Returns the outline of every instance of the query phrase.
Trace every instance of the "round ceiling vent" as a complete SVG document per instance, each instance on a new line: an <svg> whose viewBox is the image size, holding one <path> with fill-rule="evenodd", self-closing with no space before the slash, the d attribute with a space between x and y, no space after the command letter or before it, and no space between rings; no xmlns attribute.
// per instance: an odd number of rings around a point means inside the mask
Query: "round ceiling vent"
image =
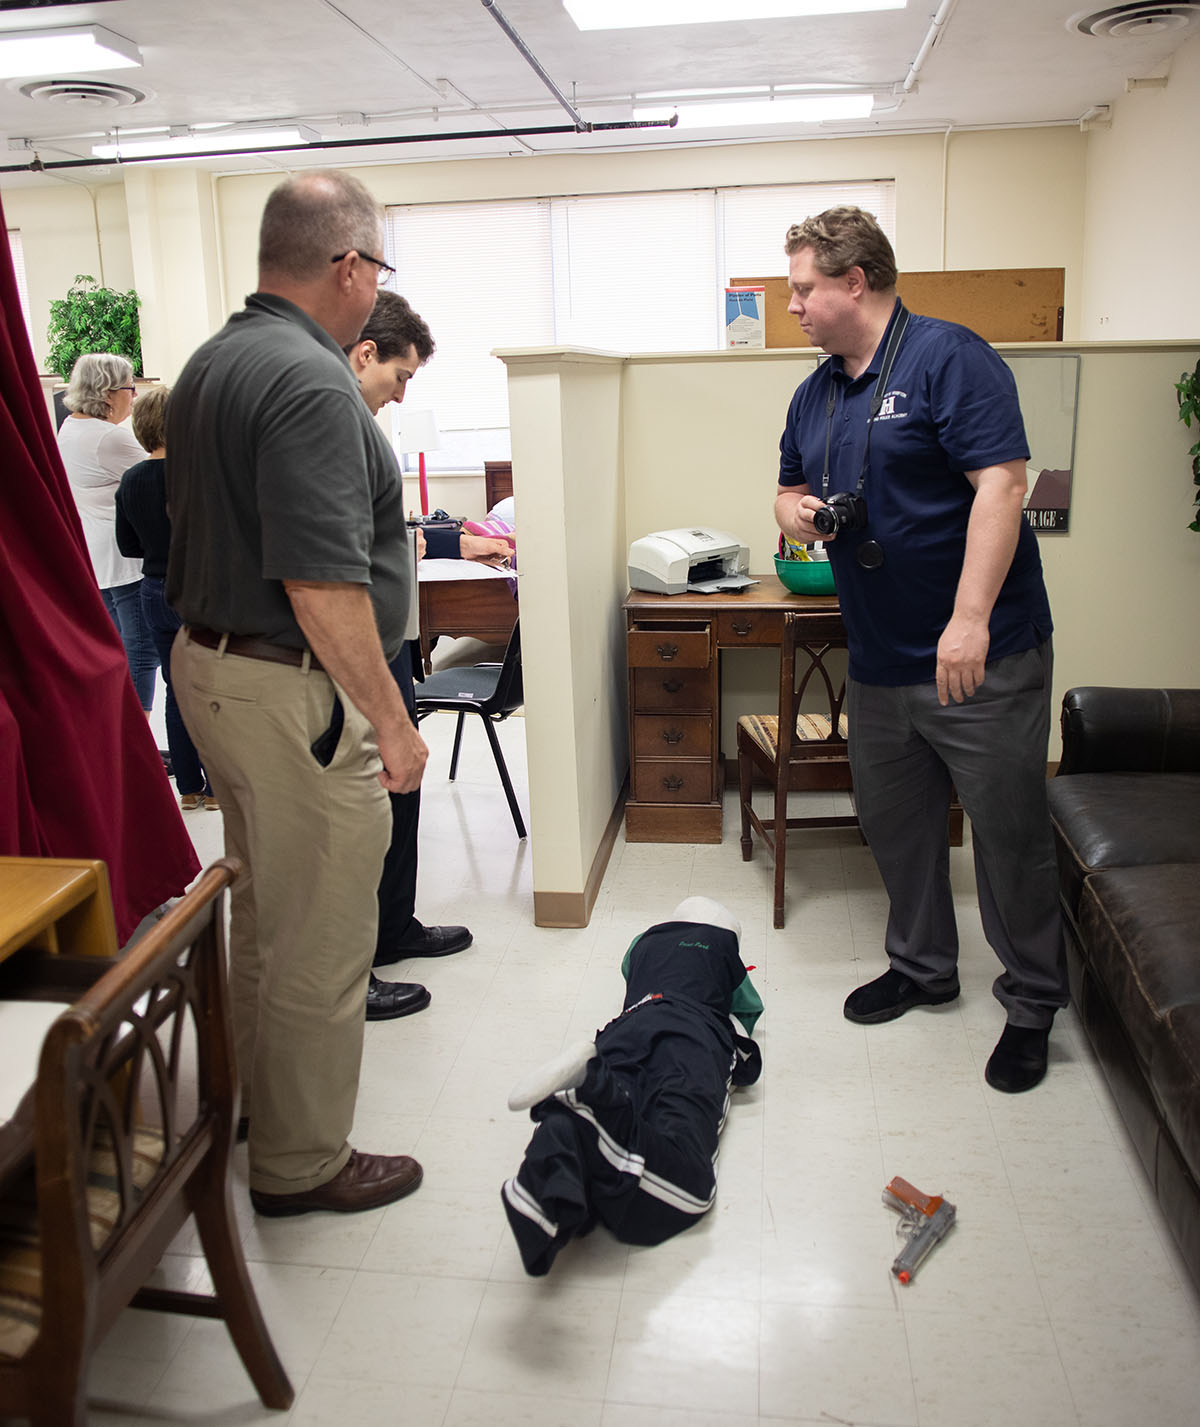
<svg viewBox="0 0 1200 1427"><path fill-rule="evenodd" d="M94 80L41 80L20 86L20 92L31 99L46 101L62 106L90 111L129 107L141 103L148 97L146 93L124 85Z"/></svg>
<svg viewBox="0 0 1200 1427"><path fill-rule="evenodd" d="M1200 0L1177 0L1173 3L1152 3L1148 0L1129 0L1131 2L1112 6L1074 17L1067 22L1068 28L1092 37L1145 38L1182 30L1190 26L1200 27Z"/></svg>

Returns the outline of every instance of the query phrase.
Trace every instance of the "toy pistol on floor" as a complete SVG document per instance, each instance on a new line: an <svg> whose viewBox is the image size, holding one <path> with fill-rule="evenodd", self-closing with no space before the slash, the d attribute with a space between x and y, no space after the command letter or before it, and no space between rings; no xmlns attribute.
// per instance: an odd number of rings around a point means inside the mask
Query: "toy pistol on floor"
<svg viewBox="0 0 1200 1427"><path fill-rule="evenodd" d="M893 1263L892 1272L901 1283L909 1283L924 1258L949 1231L956 1220L956 1207L941 1196L927 1196L901 1177L894 1177L884 1189L882 1197L885 1205L899 1211L904 1221L902 1232L907 1233L907 1243Z"/></svg>

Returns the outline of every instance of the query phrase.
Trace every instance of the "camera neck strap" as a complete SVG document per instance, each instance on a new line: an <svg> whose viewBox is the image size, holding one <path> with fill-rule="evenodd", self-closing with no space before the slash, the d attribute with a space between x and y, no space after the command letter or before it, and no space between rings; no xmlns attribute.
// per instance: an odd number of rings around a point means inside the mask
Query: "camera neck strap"
<svg viewBox="0 0 1200 1427"><path fill-rule="evenodd" d="M863 459L855 494L861 496L869 464L871 429L882 406L896 356L911 316L906 307L900 302L884 352L880 371L871 397ZM829 391L826 404L826 429L821 494L822 500L827 500L830 477L829 463L834 414L837 401L838 387L831 372Z"/></svg>

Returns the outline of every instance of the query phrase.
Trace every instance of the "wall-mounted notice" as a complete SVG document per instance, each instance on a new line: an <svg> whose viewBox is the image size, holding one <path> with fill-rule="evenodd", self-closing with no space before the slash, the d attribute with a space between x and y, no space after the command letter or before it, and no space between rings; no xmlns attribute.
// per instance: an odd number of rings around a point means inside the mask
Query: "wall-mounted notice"
<svg viewBox="0 0 1200 1427"><path fill-rule="evenodd" d="M732 288L726 287L726 342L728 348L764 348L766 344L765 321L765 287Z"/></svg>

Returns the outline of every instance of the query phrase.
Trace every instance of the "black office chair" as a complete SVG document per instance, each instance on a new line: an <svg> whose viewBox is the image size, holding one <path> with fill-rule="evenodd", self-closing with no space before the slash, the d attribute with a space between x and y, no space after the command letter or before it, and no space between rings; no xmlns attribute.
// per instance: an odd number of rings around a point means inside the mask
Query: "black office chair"
<svg viewBox="0 0 1200 1427"><path fill-rule="evenodd" d="M523 699L519 619L513 629L502 663L485 663L435 672L414 688L417 722L438 711L456 712L458 716L449 775L451 781L455 780L465 716L469 712L480 715L486 732L519 838L524 839L527 834L493 724L503 720L523 705Z"/></svg>

